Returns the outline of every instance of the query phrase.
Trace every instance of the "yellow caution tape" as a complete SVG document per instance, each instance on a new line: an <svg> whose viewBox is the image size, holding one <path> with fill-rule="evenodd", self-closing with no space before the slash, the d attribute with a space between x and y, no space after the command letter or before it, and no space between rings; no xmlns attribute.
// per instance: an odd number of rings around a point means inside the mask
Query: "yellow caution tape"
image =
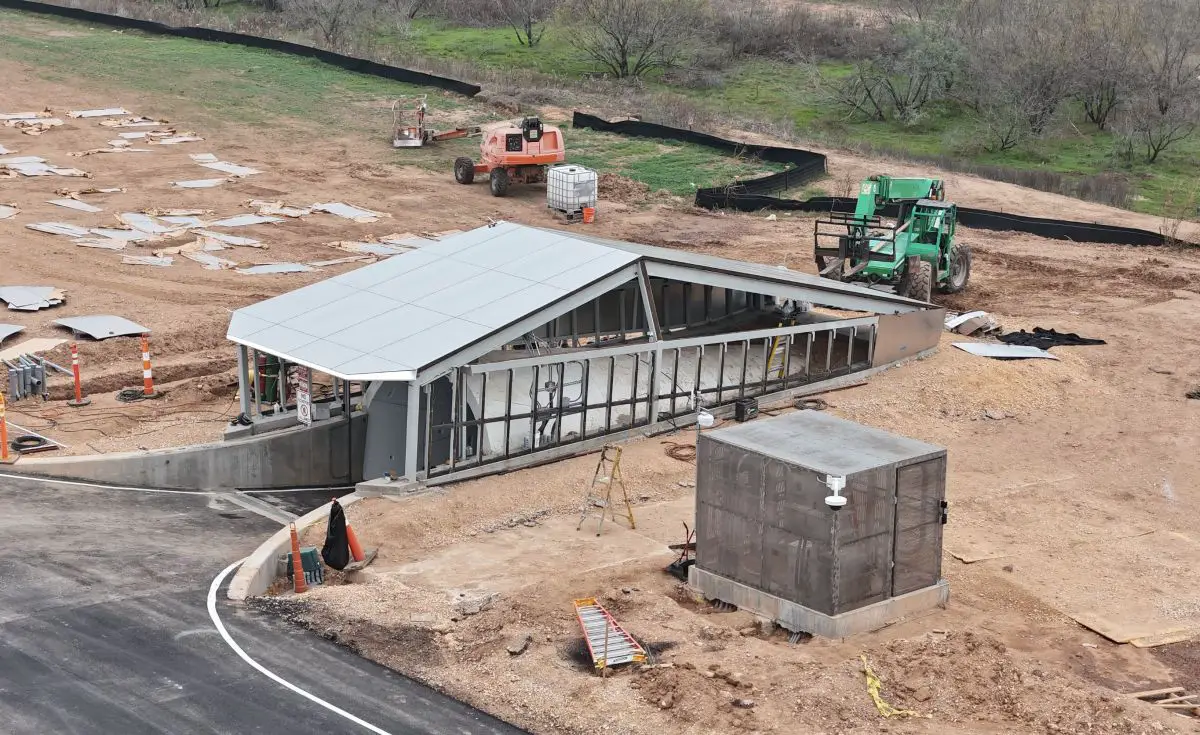
<svg viewBox="0 0 1200 735"><path fill-rule="evenodd" d="M868 692L881 715L886 718L895 717L923 717L927 716L911 710L905 710L899 709L884 701L880 693L882 682L869 666L866 655L864 654L860 656L866 678Z"/></svg>

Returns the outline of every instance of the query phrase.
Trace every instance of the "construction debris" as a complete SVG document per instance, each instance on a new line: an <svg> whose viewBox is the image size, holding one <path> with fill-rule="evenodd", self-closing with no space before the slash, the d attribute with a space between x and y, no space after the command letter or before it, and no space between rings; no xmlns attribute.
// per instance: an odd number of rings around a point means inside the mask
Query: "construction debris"
<svg viewBox="0 0 1200 735"><path fill-rule="evenodd" d="M47 200L47 203L66 208L90 213L101 212L103 209L79 200L68 198L63 199Z"/></svg>
<svg viewBox="0 0 1200 735"><path fill-rule="evenodd" d="M51 286L2 286L0 290L0 301L7 302L9 310L34 311L59 305L66 299L63 291Z"/></svg>
<svg viewBox="0 0 1200 735"><path fill-rule="evenodd" d="M862 654L860 658L867 685L869 695L875 704L878 711L884 718L899 717L922 717L919 713L911 710L899 709L886 702L881 695L882 682L869 665L866 655Z"/></svg>
<svg viewBox="0 0 1200 735"><path fill-rule="evenodd" d="M56 189L55 193L60 196L75 199L80 196L92 194L125 193L126 189L122 187L112 187L102 188L91 187L80 190L74 190L62 188Z"/></svg>
<svg viewBox="0 0 1200 735"><path fill-rule="evenodd" d="M150 140L148 144L155 145L172 145L191 142L200 142L204 140L202 137L197 136L193 133L184 133L184 134L168 137L164 137Z"/></svg>
<svg viewBox="0 0 1200 735"><path fill-rule="evenodd" d="M213 154L209 153L200 153L198 154L189 154L190 159L197 163L215 163L220 160Z"/></svg>
<svg viewBox="0 0 1200 735"><path fill-rule="evenodd" d="M955 342L953 346L974 355L998 359L1008 359L1006 360L1040 358L1058 360L1058 357L1044 350L1034 347L984 343L961 343Z"/></svg>
<svg viewBox="0 0 1200 735"><path fill-rule="evenodd" d="M91 248L115 250L124 250L128 244L129 241L100 237L98 238L82 238L71 241L78 246Z"/></svg>
<svg viewBox="0 0 1200 735"><path fill-rule="evenodd" d="M42 338L32 338L0 351L0 360L12 361L23 355L31 355L52 350L67 341L62 339Z"/></svg>
<svg viewBox="0 0 1200 735"><path fill-rule="evenodd" d="M209 270L222 270L231 269L237 266L236 262L221 258L200 250L181 250L179 254L195 262L200 263L203 268Z"/></svg>
<svg viewBox="0 0 1200 735"><path fill-rule="evenodd" d="M109 108L75 111L69 111L68 116L72 118L114 117L132 114L120 107Z"/></svg>
<svg viewBox="0 0 1200 735"><path fill-rule="evenodd" d="M124 145L117 147L100 148L90 149L82 151L68 153L69 156L76 157L83 157L97 154L116 153L145 152L153 152L149 149L128 147L128 143Z"/></svg>
<svg viewBox="0 0 1200 735"><path fill-rule="evenodd" d="M52 111L48 108L40 112L0 113L0 121L11 121L34 120L42 118L48 118L52 116Z"/></svg>
<svg viewBox="0 0 1200 735"><path fill-rule="evenodd" d="M307 265L317 268L353 262L358 262L366 260L372 260L371 256L365 255L357 255L334 259L309 262Z"/></svg>
<svg viewBox="0 0 1200 735"><path fill-rule="evenodd" d="M211 238L203 237L199 237L193 242L177 246L155 250L153 254L157 256L178 255L187 253L202 252L210 252L224 250L225 246L221 243Z"/></svg>
<svg viewBox="0 0 1200 735"><path fill-rule="evenodd" d="M33 136L37 136L52 129L63 125L64 121L57 118L40 118L35 120L23 119L8 120L4 123L8 127L12 127L25 134Z"/></svg>
<svg viewBox="0 0 1200 735"><path fill-rule="evenodd" d="M215 240L229 246L243 246L261 248L266 247L258 240L253 238L245 237L222 233L202 229L200 230L194 230L194 234Z"/></svg>
<svg viewBox="0 0 1200 735"><path fill-rule="evenodd" d="M212 222L207 226L228 227L236 227L270 223L275 223L285 221L282 217L267 216L252 214L244 214Z"/></svg>
<svg viewBox="0 0 1200 735"><path fill-rule="evenodd" d="M373 242L339 241L326 243L326 245L349 252L382 257L388 257L410 251L411 248L397 246Z"/></svg>
<svg viewBox="0 0 1200 735"><path fill-rule="evenodd" d="M219 179L206 179L196 180L178 181L172 182L173 186L180 188L210 188L215 187L232 180L228 178L221 178Z"/></svg>
<svg viewBox="0 0 1200 735"><path fill-rule="evenodd" d="M169 120L161 119L156 120L145 117L137 116L119 120L104 120L100 122L100 125L107 127L125 128L126 127L143 127L156 126L164 124L168 124Z"/></svg>
<svg viewBox="0 0 1200 735"><path fill-rule="evenodd" d="M386 214L365 209L339 202L331 202L327 203L318 203L311 206L312 210L336 215L363 224L373 223L384 217L391 216Z"/></svg>
<svg viewBox="0 0 1200 735"><path fill-rule="evenodd" d="M18 152L17 151L8 149L4 146L0 144L0 155L6 155Z"/></svg>
<svg viewBox="0 0 1200 735"><path fill-rule="evenodd" d="M275 274L280 274L300 272L309 272L313 270L310 266L298 263L272 263L270 264L262 264L239 268L235 269L239 273L250 275Z"/></svg>
<svg viewBox="0 0 1200 735"><path fill-rule="evenodd" d="M186 230L186 226L175 224L162 224L153 217L145 214L134 212L123 212L117 215L117 219L123 224L137 231L152 235L159 235L177 233Z"/></svg>
<svg viewBox="0 0 1200 735"><path fill-rule="evenodd" d="M138 242L159 239L153 235L143 231L126 228L92 228L89 232L104 238L128 242Z"/></svg>
<svg viewBox="0 0 1200 735"><path fill-rule="evenodd" d="M284 217L297 218L311 214L312 210L307 208L292 207L287 205L280 201L251 200L248 205L256 210L259 215L276 215Z"/></svg>
<svg viewBox="0 0 1200 735"><path fill-rule="evenodd" d="M91 174L78 169L55 166L45 163L43 159L32 157L26 157L18 159L12 159L6 162L0 160L0 169L10 170L20 175L29 177L54 175L91 178Z"/></svg>
<svg viewBox="0 0 1200 735"><path fill-rule="evenodd" d="M1134 698L1163 708L1194 717L1200 717L1200 694L1195 695L1187 694L1185 687L1169 687L1160 689L1137 692L1129 695Z"/></svg>
<svg viewBox="0 0 1200 735"><path fill-rule="evenodd" d="M136 256L126 255L122 257L122 264L140 265L164 267L170 267L173 263L173 258L169 256Z"/></svg>
<svg viewBox="0 0 1200 735"><path fill-rule="evenodd" d="M966 336L991 334L999 331L1001 327L990 314L984 311L974 311L961 314L948 314L945 320L945 330Z"/></svg>
<svg viewBox="0 0 1200 735"><path fill-rule="evenodd" d="M92 315L80 317L67 318L56 320L55 324L68 328L77 334L82 334L97 340L101 340L113 337L146 334L151 331L147 328L122 317L110 315Z"/></svg>
<svg viewBox="0 0 1200 735"><path fill-rule="evenodd" d="M143 209L142 213L152 216L165 218L170 217L186 217L208 215L212 213L212 210L198 209L168 208L165 209L153 208Z"/></svg>
<svg viewBox="0 0 1200 735"><path fill-rule="evenodd" d="M21 211L14 205L10 204L8 205L0 204L0 220L11 218Z"/></svg>
<svg viewBox="0 0 1200 735"><path fill-rule="evenodd" d="M205 162L198 164L204 167L223 172L235 177L240 178L261 173L259 170L244 166L223 161L217 161L215 162Z"/></svg>

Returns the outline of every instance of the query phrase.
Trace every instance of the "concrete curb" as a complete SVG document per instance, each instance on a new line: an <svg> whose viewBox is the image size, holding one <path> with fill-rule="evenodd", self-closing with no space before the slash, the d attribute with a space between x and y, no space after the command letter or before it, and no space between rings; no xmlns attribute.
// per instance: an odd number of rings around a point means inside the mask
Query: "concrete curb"
<svg viewBox="0 0 1200 735"><path fill-rule="evenodd" d="M277 557L290 551L290 529L285 525L250 554L238 569L228 588L227 597L232 600L240 601L246 598L264 594L275 580ZM299 535L303 535L306 529L328 518L332 503L328 503L294 520ZM352 493L337 499L339 503L345 508L369 496Z"/></svg>

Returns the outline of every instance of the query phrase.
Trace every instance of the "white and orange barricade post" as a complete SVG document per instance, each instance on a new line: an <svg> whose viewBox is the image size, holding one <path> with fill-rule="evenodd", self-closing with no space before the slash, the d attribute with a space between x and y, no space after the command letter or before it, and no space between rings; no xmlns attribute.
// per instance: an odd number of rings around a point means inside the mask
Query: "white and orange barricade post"
<svg viewBox="0 0 1200 735"><path fill-rule="evenodd" d="M7 428L5 395L0 392L0 464L13 464L19 458L19 454L14 454L10 455L10 451Z"/></svg>
<svg viewBox="0 0 1200 735"><path fill-rule="evenodd" d="M297 530L295 524L291 522L290 529L294 590L297 594L306 592L308 588L305 578Z"/></svg>
<svg viewBox="0 0 1200 735"><path fill-rule="evenodd" d="M157 397L153 384L153 378L149 348L149 339L147 334L143 334L141 337L144 391L143 396L146 398L152 398Z"/></svg>
<svg viewBox="0 0 1200 735"><path fill-rule="evenodd" d="M73 407L82 407L90 404L90 399L85 398L82 394L79 359L77 347L76 343L72 342L70 346L72 365L72 370L74 385L74 400L67 400L67 405Z"/></svg>

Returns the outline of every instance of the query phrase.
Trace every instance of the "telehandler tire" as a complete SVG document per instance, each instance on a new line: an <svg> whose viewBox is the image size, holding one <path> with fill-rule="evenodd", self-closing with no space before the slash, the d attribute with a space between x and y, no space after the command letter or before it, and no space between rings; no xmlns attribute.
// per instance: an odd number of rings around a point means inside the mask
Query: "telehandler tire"
<svg viewBox="0 0 1200 735"><path fill-rule="evenodd" d="M927 302L931 300L934 277L932 264L923 260L918 260L915 264L911 264L907 267L899 285L899 294L908 298L920 301Z"/></svg>
<svg viewBox="0 0 1200 735"><path fill-rule="evenodd" d="M972 262L972 253L969 246L965 244L957 244L952 247L949 255L950 265L950 273L946 281L938 287L939 292L947 294L958 293L965 289L969 281Z"/></svg>

